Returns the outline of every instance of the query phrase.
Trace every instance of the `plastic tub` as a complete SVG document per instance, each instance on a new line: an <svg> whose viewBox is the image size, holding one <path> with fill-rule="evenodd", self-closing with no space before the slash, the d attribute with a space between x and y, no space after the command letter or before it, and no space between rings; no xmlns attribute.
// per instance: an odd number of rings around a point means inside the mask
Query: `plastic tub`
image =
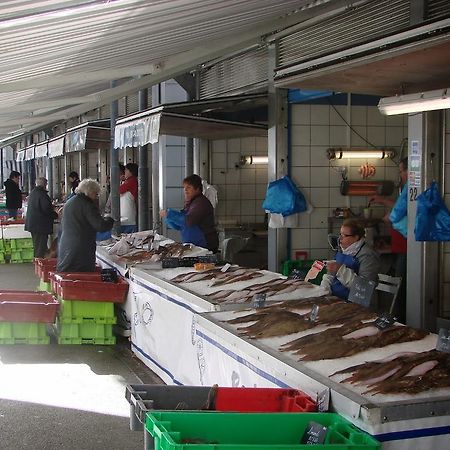
<svg viewBox="0 0 450 450"><path fill-rule="evenodd" d="M214 406L216 411L261 412L269 412L288 411L303 412L316 410L316 403L306 394L299 390L293 389L271 388L244 388L220 387L216 388L215 401L213 405L209 405L211 397L212 387L194 386L139 385L126 385L125 395L130 405L130 430L139 431L143 429L147 412L154 410L173 410L180 409L199 410L204 409L208 406ZM145 449L153 449L153 440L149 434L145 432Z"/></svg>
<svg viewBox="0 0 450 450"><path fill-rule="evenodd" d="M0 321L15 322L27 322L54 323L59 306L59 302L50 294L46 292L20 291L8 291L4 290L0 292Z"/></svg>
<svg viewBox="0 0 450 450"><path fill-rule="evenodd" d="M124 278L119 276L117 283L106 282L102 281L100 273L55 273L52 277L52 287L59 297L65 300L90 301L97 301L119 303L123 303L127 295L129 286L127 282Z"/></svg>
<svg viewBox="0 0 450 450"><path fill-rule="evenodd" d="M381 444L372 437L358 429L349 422L337 414L333 413L231 413L209 412L151 412L147 414L146 429L155 439L155 450L162 450L256 450L287 450L312 449L311 445L300 443L310 422L315 422L327 427L327 431L324 443L319 446L324 450L376 450L381 448Z"/></svg>

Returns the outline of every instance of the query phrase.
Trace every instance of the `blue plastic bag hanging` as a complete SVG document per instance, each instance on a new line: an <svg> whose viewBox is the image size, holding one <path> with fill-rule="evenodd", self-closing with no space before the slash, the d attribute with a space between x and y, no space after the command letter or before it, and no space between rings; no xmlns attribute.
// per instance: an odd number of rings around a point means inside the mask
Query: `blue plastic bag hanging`
<svg viewBox="0 0 450 450"><path fill-rule="evenodd" d="M417 208L415 228L415 237L417 241L450 241L450 214L439 193L436 182L432 182L430 187L417 197Z"/></svg>
<svg viewBox="0 0 450 450"><path fill-rule="evenodd" d="M277 180L270 182L267 190L265 199L262 206L267 212L279 214L287 216L297 213L307 211L307 204L303 195L288 176L285 176Z"/></svg>

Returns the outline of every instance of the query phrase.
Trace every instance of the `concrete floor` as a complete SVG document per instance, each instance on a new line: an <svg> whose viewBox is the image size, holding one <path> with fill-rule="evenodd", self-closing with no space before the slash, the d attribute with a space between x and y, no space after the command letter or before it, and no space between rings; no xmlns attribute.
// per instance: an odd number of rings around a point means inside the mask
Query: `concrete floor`
<svg viewBox="0 0 450 450"><path fill-rule="evenodd" d="M161 380L137 359L133 355L125 338L120 338L116 346L66 345L0 345L0 449L5 450L34 449L39 450L50 449L83 450L124 449L131 450L144 448L143 432L134 432L129 430L129 405L124 396L126 385L135 383L162 384ZM32 264L9 264L0 266L0 289L34 290L38 283Z"/></svg>

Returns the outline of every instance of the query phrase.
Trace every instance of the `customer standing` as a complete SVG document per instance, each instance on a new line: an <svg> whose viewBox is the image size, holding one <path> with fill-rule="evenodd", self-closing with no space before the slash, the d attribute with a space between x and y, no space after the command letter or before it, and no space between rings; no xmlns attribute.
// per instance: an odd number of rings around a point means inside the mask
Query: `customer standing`
<svg viewBox="0 0 450 450"><path fill-rule="evenodd" d="M69 173L68 178L69 181L71 185L71 189L66 199L66 201L75 195L76 188L77 188L80 182L79 176L77 172L73 171Z"/></svg>
<svg viewBox="0 0 450 450"><path fill-rule="evenodd" d="M36 186L31 192L28 198L28 203L25 224L25 230L31 232L34 249L34 257L43 258L48 250L48 239L49 235L53 234L53 221L58 218L58 214L55 212L49 196L46 189L47 185L47 179L43 177L36 178Z"/></svg>
<svg viewBox="0 0 450 450"><path fill-rule="evenodd" d="M183 187L185 199L185 205L183 210L177 211L170 209L160 211L160 217L164 218L167 225L171 228L180 230L183 243L190 243L208 249L216 253L218 249L218 235L215 226L214 209L210 201L203 195L202 188L202 178L195 174L188 177L183 180Z"/></svg>
<svg viewBox="0 0 450 450"><path fill-rule="evenodd" d="M12 171L9 178L4 183L5 187L6 199L6 207L8 210L9 217L15 219L17 218L18 209L22 208L22 193L19 184L21 176L20 172Z"/></svg>
<svg viewBox="0 0 450 450"><path fill-rule="evenodd" d="M57 272L95 272L96 232L104 232L112 229L114 223L113 219L109 217L105 219L101 216L98 204L98 197L100 190L100 186L98 182L92 179L83 179L76 190L76 195L67 201L64 207L61 227L62 231L58 249Z"/></svg>

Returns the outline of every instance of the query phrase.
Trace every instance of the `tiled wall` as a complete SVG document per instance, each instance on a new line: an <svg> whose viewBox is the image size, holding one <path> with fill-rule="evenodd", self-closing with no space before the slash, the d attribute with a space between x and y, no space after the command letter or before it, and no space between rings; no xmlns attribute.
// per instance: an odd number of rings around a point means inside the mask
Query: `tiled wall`
<svg viewBox="0 0 450 450"><path fill-rule="evenodd" d="M446 242L443 247L444 249L444 261L443 274L444 274L442 286L442 294L443 316L448 317L450 313L450 242ZM450 208L450 110L446 109L446 118L445 122L446 126L445 135L445 179L444 177L445 183L444 198L447 208Z"/></svg>
<svg viewBox="0 0 450 450"><path fill-rule="evenodd" d="M347 126L337 111L347 120L347 106L315 105L298 104L292 106L292 132L291 136L292 146L292 177L313 205L314 209L310 215L302 213L299 228L292 230L292 242L293 256L297 250L307 251L309 259L328 258L331 254L327 243L328 217L333 216L333 210L338 207L350 207L354 213L359 214L368 203L368 197L341 196L339 189L342 178L339 171L344 165L348 171L348 179L352 181L363 180L357 170L362 164L368 162L376 167L377 173L371 180L390 180L395 181L399 178L397 165L391 160L354 160L329 161L326 156L326 150L330 147L350 146L355 147L370 147L366 140L375 146L390 147L400 151L403 139L407 137L407 119L402 116L385 117L379 113L376 106L352 106L350 123L355 132L351 132L349 143L347 139ZM380 218L384 213L384 209L380 207L374 210L373 214Z"/></svg>
<svg viewBox="0 0 450 450"><path fill-rule="evenodd" d="M266 193L268 176L267 171L267 165L239 165L241 156L250 155L267 155L267 138L247 138L212 141L212 176L209 182L217 187L219 201L216 210L216 218L220 225L224 226L245 225L265 222L265 213L261 206Z"/></svg>

